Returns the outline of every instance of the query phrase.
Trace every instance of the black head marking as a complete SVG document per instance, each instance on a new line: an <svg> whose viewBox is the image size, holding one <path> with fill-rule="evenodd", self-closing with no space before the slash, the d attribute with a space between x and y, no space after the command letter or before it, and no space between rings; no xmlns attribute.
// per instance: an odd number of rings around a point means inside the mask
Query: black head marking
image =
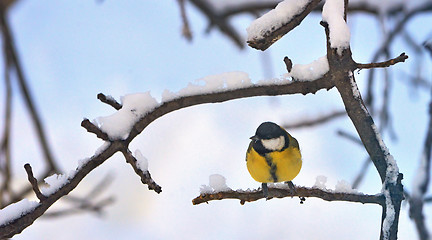
<svg viewBox="0 0 432 240"><path fill-rule="evenodd" d="M280 127L276 124L272 122L264 122L257 128L255 136L259 138L260 139L268 139L277 138L283 135L284 135L285 131Z"/></svg>
<svg viewBox="0 0 432 240"><path fill-rule="evenodd" d="M285 140L285 145L281 151L285 149L289 146L289 139L288 135L286 131L276 124L272 122L263 122L257 129L255 134L252 138L251 136L252 141L252 145L255 150L261 155L263 156L268 153L273 151L272 150L266 149L263 145L261 141L262 139L266 140L281 137L279 136L284 136Z"/></svg>

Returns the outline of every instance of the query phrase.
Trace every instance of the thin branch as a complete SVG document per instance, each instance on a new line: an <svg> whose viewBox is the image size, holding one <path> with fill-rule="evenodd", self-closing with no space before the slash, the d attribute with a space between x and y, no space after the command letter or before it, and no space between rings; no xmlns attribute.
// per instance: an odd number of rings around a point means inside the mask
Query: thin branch
<svg viewBox="0 0 432 240"><path fill-rule="evenodd" d="M292 17L288 22L277 28L270 29L260 38L247 41L248 45L256 49L264 51L274 43L300 24L303 20L322 0L310 0L303 10L298 14Z"/></svg>
<svg viewBox="0 0 432 240"><path fill-rule="evenodd" d="M88 120L89 119L85 119L81 122L81 126L87 130L88 132L93 133L99 138L106 141L109 141L109 139L108 135L95 125Z"/></svg>
<svg viewBox="0 0 432 240"><path fill-rule="evenodd" d="M426 193L429 186L430 180L430 175L432 152L432 87L431 90L431 99L429 105L429 121L427 130L426 137L423 148L423 152L414 182L409 201L410 205L409 211L411 220L412 218L416 225L417 230L420 239L425 240L430 238L429 230L428 232L425 221L425 217L423 213L424 197Z"/></svg>
<svg viewBox="0 0 432 240"><path fill-rule="evenodd" d="M153 190L157 193L161 193L162 192L162 188L151 178L151 175L149 171L144 171L137 166L137 160L128 149L127 150L123 150L122 152L126 160L133 168L135 172L139 177L140 175L141 181L142 183L148 185L148 190Z"/></svg>
<svg viewBox="0 0 432 240"><path fill-rule="evenodd" d="M345 131L339 130L335 133L341 137L346 138L344 139L350 140L350 141L360 145L363 146L363 143L362 142L358 137L351 134Z"/></svg>
<svg viewBox="0 0 432 240"><path fill-rule="evenodd" d="M384 62L373 63L365 64L361 64L357 63L357 68L359 69L363 69L380 68L385 68L396 64L401 62L405 62L405 60L409 58L408 57L404 52L397 57L393 59L388 60Z"/></svg>
<svg viewBox="0 0 432 240"><path fill-rule="evenodd" d="M24 167L27 173L29 182L30 182L33 190L37 197L40 201L40 202L44 201L47 197L41 193L41 192L38 186L38 182L36 178L34 177L31 166L28 163L24 165Z"/></svg>
<svg viewBox="0 0 432 240"><path fill-rule="evenodd" d="M11 177L10 164L11 166L11 158L10 137L11 126L12 110L12 91L10 75L11 65L11 59L9 55L5 44L4 45L4 54L5 70L4 68L5 86L5 92L6 90L5 99L5 105L4 122L3 135L0 144L0 169L3 176L3 181L0 187L0 207L4 207L6 203L4 200L5 194L9 193L10 189Z"/></svg>
<svg viewBox="0 0 432 240"><path fill-rule="evenodd" d="M244 41L242 38L235 29L227 20L227 18L225 18L221 15L215 12L213 6L210 5L207 1L203 0L191 0L189 1L193 4L203 12L207 17L209 21L211 26L217 26L220 30L223 33L230 37L236 45L240 48L244 48Z"/></svg>
<svg viewBox="0 0 432 240"><path fill-rule="evenodd" d="M85 211L86 212L93 212L99 215L103 213L104 208L114 203L116 198L112 197L108 197L97 202L83 201L85 199L79 199L82 201L78 201L78 205L77 206L66 209L59 210L46 212L42 217L47 218L63 217L81 213Z"/></svg>
<svg viewBox="0 0 432 240"><path fill-rule="evenodd" d="M97 100L98 99L102 102L107 104L113 107L114 109L119 110L122 108L122 104L118 103L113 97L104 95L103 93L99 93L97 96Z"/></svg>
<svg viewBox="0 0 432 240"><path fill-rule="evenodd" d="M302 120L296 123L293 123L285 124L282 126L286 129L293 129L297 128L310 127L322 124L330 121L334 119L342 116L346 116L346 112L344 111L334 111L334 112L326 114L327 115L320 116L315 119Z"/></svg>
<svg viewBox="0 0 432 240"><path fill-rule="evenodd" d="M123 142L116 141L109 144L109 146L104 150L99 152L93 156L84 164L76 171L75 175L70 178L68 183L61 187L57 191L46 197L45 201L41 201L39 205L31 211L26 214L19 217L12 221L7 224L0 226L0 239L9 238L21 232L26 228L32 224L35 220L41 216L58 200L62 197L69 194L83 179L86 176L93 170L121 149L125 147Z"/></svg>
<svg viewBox="0 0 432 240"><path fill-rule="evenodd" d="M0 226L0 239L5 238L9 238L19 233L29 226L38 218L45 213L47 209L59 199L68 194L80 183L85 176L117 152L120 151L128 158L129 153L127 148L128 144L152 122L165 114L190 106L207 103L216 103L236 99L255 96L272 96L277 95L303 93L301 94L314 93L321 89L330 89L334 86L329 75L325 75L321 78L313 81L297 82L289 82L279 85L255 85L244 88L207 94L199 94L191 96L177 98L162 104L151 111L135 123L127 139L109 142L109 144L104 150L99 151L84 164L77 169L75 175L70 177L69 182L65 184L39 204L35 209L5 225ZM157 184L151 182L151 177L149 173L141 172L140 174L134 167L134 169L140 176L142 181L150 187L154 184L153 188L157 193L158 189ZM81 123L88 131L99 135L103 135L98 128L86 119ZM128 162L132 161L129 158Z"/></svg>
<svg viewBox="0 0 432 240"><path fill-rule="evenodd" d="M182 30L182 34L188 41L192 41L192 33L189 26L189 22L187 16L185 6L185 0L177 0L177 1L179 4L180 11L183 25Z"/></svg>
<svg viewBox="0 0 432 240"><path fill-rule="evenodd" d="M362 181L367 172L368 169L372 161L371 161L370 157L367 157L364 161L362 167L361 167L359 172L353 182L352 187L354 189L358 189L360 184Z"/></svg>
<svg viewBox="0 0 432 240"><path fill-rule="evenodd" d="M299 197L312 197L319 198L326 201L342 201L363 203L370 203L382 205L384 204L384 199L381 194L373 195L369 195L358 193L348 193L336 192L329 190L324 190L317 188L312 188L302 187L296 186L296 190L294 194L289 188L268 188L270 198L281 198L298 196ZM192 200L193 205L197 205L203 203L208 203L209 201L227 199L238 199L242 205L246 202L251 202L256 201L260 199L265 199L265 198L261 189L257 190L248 191L240 190L233 190L220 192L209 194L202 194Z"/></svg>
<svg viewBox="0 0 432 240"><path fill-rule="evenodd" d="M0 22L5 41L4 44L5 44L12 61L17 74L18 84L24 98L24 101L29 111L36 130L37 135L42 148L42 151L44 155L44 159L48 166L50 172L55 172L58 168L55 161L53 157L46 137L44 128L42 122L34 104L34 101L28 88L27 81L24 76L24 75L16 49L13 38L7 19L6 14L3 8L0 13Z"/></svg>

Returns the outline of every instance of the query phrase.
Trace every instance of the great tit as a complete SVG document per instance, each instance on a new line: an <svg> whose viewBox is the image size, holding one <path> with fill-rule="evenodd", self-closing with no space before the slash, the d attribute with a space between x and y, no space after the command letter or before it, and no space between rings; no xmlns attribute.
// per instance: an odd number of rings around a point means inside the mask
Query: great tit
<svg viewBox="0 0 432 240"><path fill-rule="evenodd" d="M263 194L267 199L268 193L267 183L283 182L287 182L292 192L295 191L294 186L291 181L297 176L302 166L302 159L299 147L298 141L280 126L272 122L264 122L258 127L254 136L250 137L251 141L246 154L246 162L248 171L254 180L262 183Z"/></svg>

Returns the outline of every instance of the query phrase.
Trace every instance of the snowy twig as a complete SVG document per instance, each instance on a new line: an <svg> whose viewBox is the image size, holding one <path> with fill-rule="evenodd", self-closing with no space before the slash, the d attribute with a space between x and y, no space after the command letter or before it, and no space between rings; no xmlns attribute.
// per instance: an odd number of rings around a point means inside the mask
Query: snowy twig
<svg viewBox="0 0 432 240"><path fill-rule="evenodd" d="M381 68L385 68L390 66L401 62L405 62L405 61L408 57L404 52L397 57L393 59L388 60L384 62L373 63L365 64L359 64L358 62L357 67L358 69L362 69Z"/></svg>
<svg viewBox="0 0 432 240"><path fill-rule="evenodd" d="M401 183L402 176L399 172L396 162L390 154L381 137L364 103L354 77L352 66L358 66L352 59L350 47L346 47L341 51L335 46L330 46L331 38L330 30L336 27L323 23L325 30L327 42L327 55L331 74L336 78L335 85L341 96L346 110L349 117L353 123L366 149L380 176L383 186L382 191L386 201L383 207L382 216L381 239L397 239L397 235L401 203L403 199L403 187ZM338 18L344 18L341 14Z"/></svg>
<svg viewBox="0 0 432 240"><path fill-rule="evenodd" d="M42 194L38 186L38 182L36 178L34 177L31 166L28 163L24 165L24 167L27 173L29 182L31 183L32 188L36 195L39 200L42 201L46 199L46 196Z"/></svg>
<svg viewBox="0 0 432 240"><path fill-rule="evenodd" d="M89 159L77 169L74 175L69 178L67 183L48 196L42 201L34 208L29 211L25 214L19 216L13 220L5 224L0 226L0 239L9 238L21 232L26 228L32 224L35 220L41 216L58 200L62 197L69 194L83 179L88 174L94 169L104 162L114 154L124 148L124 143L116 141L109 144L104 150L99 152L93 156Z"/></svg>
<svg viewBox="0 0 432 240"><path fill-rule="evenodd" d="M151 178L151 174L148 170L144 170L139 167L137 163L137 160L127 148L127 150L123 149L122 152L126 160L133 168L135 172L139 177L140 175L141 181L142 183L148 185L148 190L153 190L157 193L161 193L162 192L162 188Z"/></svg>
<svg viewBox="0 0 432 240"><path fill-rule="evenodd" d="M61 199L67 202L73 204L73 207L56 211L49 211L43 215L44 219L46 217L52 218L53 217L62 217L73 214L80 213L84 211L98 213L96 214L101 214L105 207L110 205L115 202L115 198L113 196L109 196L98 201L94 201L112 182L113 178L112 174L108 174L95 185L92 188L88 193L82 196L76 197L78 196L68 195Z"/></svg>
<svg viewBox="0 0 432 240"><path fill-rule="evenodd" d="M287 22L280 26L271 28L266 31L263 35L256 38L250 39L247 42L249 46L263 51L265 50L287 33L299 25L303 20L322 0L309 0L308 2L300 12L294 16Z"/></svg>
<svg viewBox="0 0 432 240"><path fill-rule="evenodd" d="M108 97L102 93L99 93L97 96L97 97L100 101L109 105L113 107L114 109L118 110L122 108L122 105L119 103L113 98L109 96Z"/></svg>
<svg viewBox="0 0 432 240"><path fill-rule="evenodd" d="M342 201L363 203L370 203L384 205L384 199L381 194L375 195L369 195L358 193L335 192L328 190L324 190L317 188L309 188L296 186L295 188L296 192L294 193L288 188L275 188L269 187L269 198L281 198L298 196L299 197L313 197L322 199L326 201ZM215 200L230 199L239 199L242 205L246 202L252 202L261 199L265 199L265 198L261 189L259 189L250 191L238 190L237 191L231 190L207 194L202 194L191 201L195 205Z"/></svg>
<svg viewBox="0 0 432 240"><path fill-rule="evenodd" d="M85 119L81 122L81 126L87 130L88 132L96 134L97 137L103 140L108 141L109 139L108 135L95 125L88 120L89 119Z"/></svg>
<svg viewBox="0 0 432 240"><path fill-rule="evenodd" d="M321 124L325 123L339 117L347 115L345 111L336 111L331 113L315 118L317 119L310 119L298 121L297 123L293 123L285 124L282 126L286 129L290 129L306 127L310 127Z"/></svg>

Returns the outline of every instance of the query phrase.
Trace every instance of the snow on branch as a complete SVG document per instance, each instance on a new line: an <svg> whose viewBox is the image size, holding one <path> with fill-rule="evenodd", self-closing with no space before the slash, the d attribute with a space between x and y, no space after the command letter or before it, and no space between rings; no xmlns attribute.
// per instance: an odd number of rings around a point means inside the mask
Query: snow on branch
<svg viewBox="0 0 432 240"><path fill-rule="evenodd" d="M340 0L326 0L322 12L322 17L323 21L327 23L330 31L329 34L329 39L331 48L336 49L339 55L341 55L343 50L350 46L350 32L345 19L345 10L344 1Z"/></svg>
<svg viewBox="0 0 432 240"><path fill-rule="evenodd" d="M161 193L161 187L152 179L147 167L148 163L139 151L133 155L128 148L129 143L139 134L143 131L145 127L153 121L166 114L183 108L199 104L221 102L246 97L306 93L314 93L321 89L331 89L334 85L327 75L314 81L300 82L281 80L264 81L259 84L243 83L244 79L239 77L241 82L223 81L211 87L205 86L197 91L197 85L191 85L192 92L184 90L183 95L170 95L165 102L159 103L148 93L127 95L122 98L121 109L114 100L108 98L102 101L114 106L117 112L107 117L101 118L98 126L87 119L83 120L81 124L88 131L107 142L91 157L81 162L77 168L68 175L56 175L45 180L50 184L50 188L45 190L46 195L40 191L29 164L25 166L33 189L41 202L28 202L12 204L0 211L0 216L6 213L9 217L0 224L0 238L9 238L19 233L32 224L35 220L41 216L57 201L71 192L87 175L117 152L122 152L126 160L140 177L142 182L157 193ZM128 123L121 126L123 121ZM99 99L104 95L99 94ZM9 212L14 212L10 217Z"/></svg>
<svg viewBox="0 0 432 240"><path fill-rule="evenodd" d="M370 195L359 193L340 192L324 189L324 190L317 187L312 187L312 188L296 186L294 194L288 187L275 185L275 187L269 187L268 190L269 191L268 196L271 198L279 198L292 197L296 196L305 198L312 197L319 198L326 201L342 201L363 203L370 203L383 205L385 200L381 194L374 195ZM238 199L242 205L247 202L253 202L261 199L265 199L262 189L256 189L252 190L227 190L210 193L202 193L191 201L195 205L203 203L208 203L209 201L227 199Z"/></svg>
<svg viewBox="0 0 432 240"><path fill-rule="evenodd" d="M251 23L247 30L248 35L247 42L251 47L261 50L265 50L287 33L299 25L306 16L319 4L321 0L285 0L277 5L275 8Z"/></svg>

